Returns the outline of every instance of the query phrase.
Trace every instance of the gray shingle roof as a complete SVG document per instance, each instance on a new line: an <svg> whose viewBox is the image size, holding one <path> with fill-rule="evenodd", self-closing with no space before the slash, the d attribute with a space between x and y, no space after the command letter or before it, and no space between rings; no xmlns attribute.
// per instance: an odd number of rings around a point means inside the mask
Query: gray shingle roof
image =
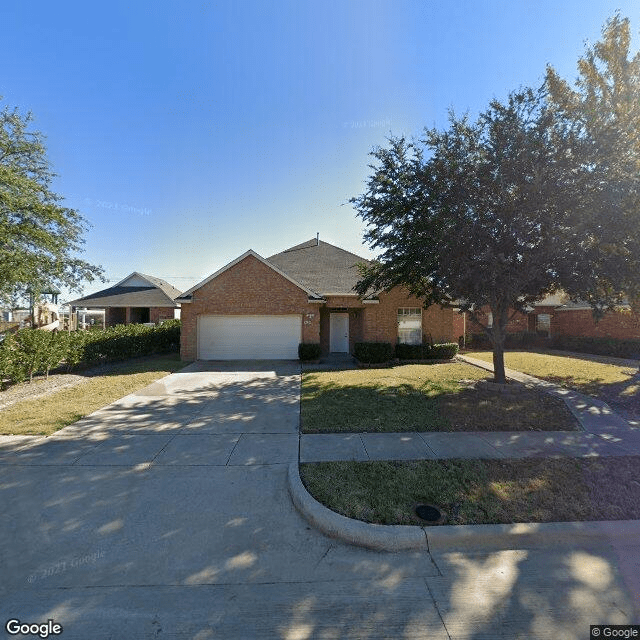
<svg viewBox="0 0 640 640"><path fill-rule="evenodd" d="M356 264L361 263L369 264L368 260L338 247L322 241L318 242L315 238L267 258L268 261L295 280L322 296L327 295L336 295L355 294L354 287L360 277Z"/></svg>
<svg viewBox="0 0 640 640"><path fill-rule="evenodd" d="M68 304L75 306L104 308L109 307L176 307L175 298L179 296L180 291L162 279L138 273L142 277L150 282L150 286L114 286L94 293L72 301Z"/></svg>
<svg viewBox="0 0 640 640"><path fill-rule="evenodd" d="M148 280L158 288L162 290L172 301L179 296L181 292L176 288L167 282L159 278L152 276L139 273L139 275Z"/></svg>

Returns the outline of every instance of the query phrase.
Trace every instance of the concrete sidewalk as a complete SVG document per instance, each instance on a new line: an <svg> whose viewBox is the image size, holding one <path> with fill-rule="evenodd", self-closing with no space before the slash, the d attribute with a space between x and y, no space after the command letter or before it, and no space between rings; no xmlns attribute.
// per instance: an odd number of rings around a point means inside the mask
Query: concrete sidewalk
<svg viewBox="0 0 640 640"><path fill-rule="evenodd" d="M300 440L300 462L312 462L348 460L357 461L380 460L404 460L466 458L490 459L495 458L623 456L640 455L640 428L632 426L602 401L516 371L505 369L508 378L530 386L535 386L563 400L582 427L582 432L559 431L515 432L507 431L446 433L442 432L301 434ZM459 355L460 360L493 372L491 363Z"/></svg>

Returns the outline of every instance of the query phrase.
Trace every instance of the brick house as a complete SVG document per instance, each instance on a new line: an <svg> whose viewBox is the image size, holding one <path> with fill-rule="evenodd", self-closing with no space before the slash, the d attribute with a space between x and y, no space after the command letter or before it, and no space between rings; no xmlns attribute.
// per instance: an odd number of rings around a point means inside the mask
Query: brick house
<svg viewBox="0 0 640 640"><path fill-rule="evenodd" d="M560 336L608 338L620 340L640 340L640 314L627 306L617 310L608 311L597 323L594 319L592 310L589 305L578 303L567 302L560 305L546 309L537 306L534 313L539 317L539 313L546 313L549 317L549 336Z"/></svg>
<svg viewBox="0 0 640 640"><path fill-rule="evenodd" d="M567 295L561 291L547 296L535 304L530 312L526 314L517 312L513 314L506 328L507 333L536 333L542 337L556 337L561 336L607 338L622 340L640 340L640 315L627 306L620 309L606 312L597 323L594 319L592 309L588 304L570 301ZM482 322L492 324L491 313L484 309L477 315ZM467 322L468 331L473 334L480 333L479 327Z"/></svg>
<svg viewBox="0 0 640 640"><path fill-rule="evenodd" d="M161 321L179 317L180 305L174 300L181 292L162 279L136 272L134 272L113 286L70 302L69 305L76 310L80 308L105 310L105 326L112 326L118 324L153 323L157 324Z"/></svg>
<svg viewBox="0 0 640 640"><path fill-rule="evenodd" d="M424 310L421 301L400 288L361 298L353 289L360 276L356 264L368 262L361 257L316 238L265 259L251 249L177 298L181 305L181 355L184 360L281 359L297 359L298 343L320 343L322 355L333 353L352 353L354 343L364 341L421 343L424 335L436 342L456 342L464 333L463 318L454 307L442 308L436 305Z"/></svg>

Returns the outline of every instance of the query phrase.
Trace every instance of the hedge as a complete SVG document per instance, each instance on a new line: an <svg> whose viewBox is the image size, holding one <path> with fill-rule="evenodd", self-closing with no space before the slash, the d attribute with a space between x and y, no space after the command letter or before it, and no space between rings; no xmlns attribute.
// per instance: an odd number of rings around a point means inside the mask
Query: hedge
<svg viewBox="0 0 640 640"><path fill-rule="evenodd" d="M393 359L394 355L394 349L390 343L382 342L361 342L354 344L354 354L357 360L364 363L373 364L386 363Z"/></svg>
<svg viewBox="0 0 640 640"><path fill-rule="evenodd" d="M427 344L423 345L423 344L418 345L404 344L398 343L395 348L396 357L402 360L416 360L427 359L430 357L429 353L432 345Z"/></svg>
<svg viewBox="0 0 640 640"><path fill-rule="evenodd" d="M429 357L432 359L442 360L445 359L450 359L457 355L459 348L458 343L444 343L440 344L433 344L429 352Z"/></svg>
<svg viewBox="0 0 640 640"><path fill-rule="evenodd" d="M623 340L611 338L567 336L552 336L550 347L554 349L609 356L624 358L640 358L640 340Z"/></svg>
<svg viewBox="0 0 640 640"><path fill-rule="evenodd" d="M157 326L149 327L134 324L113 326L103 331L50 332L26 328L5 336L0 348L0 383L3 389L7 383L15 383L30 379L37 373L46 373L64 363L69 371L79 367L130 359L136 357L179 350L180 338L180 320L172 320Z"/></svg>
<svg viewBox="0 0 640 640"><path fill-rule="evenodd" d="M320 344L314 343L300 343L298 349L298 356L301 361L306 361L319 360L321 352L320 348Z"/></svg>
<svg viewBox="0 0 640 640"><path fill-rule="evenodd" d="M436 359L440 360L453 358L458 353L459 347L457 343L443 343L430 345L428 344L420 345L396 344L396 357L401 360L421 360Z"/></svg>

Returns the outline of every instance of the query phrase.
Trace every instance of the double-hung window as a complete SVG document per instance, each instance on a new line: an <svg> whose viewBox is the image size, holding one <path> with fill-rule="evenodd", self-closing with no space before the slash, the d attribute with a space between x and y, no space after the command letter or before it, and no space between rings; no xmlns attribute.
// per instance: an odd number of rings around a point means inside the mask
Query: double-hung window
<svg viewBox="0 0 640 640"><path fill-rule="evenodd" d="M551 318L550 314L538 314L536 318L536 331L541 334L548 336L550 332L550 322Z"/></svg>
<svg viewBox="0 0 640 640"><path fill-rule="evenodd" d="M400 308L398 311L398 342L402 344L422 344L422 308Z"/></svg>

